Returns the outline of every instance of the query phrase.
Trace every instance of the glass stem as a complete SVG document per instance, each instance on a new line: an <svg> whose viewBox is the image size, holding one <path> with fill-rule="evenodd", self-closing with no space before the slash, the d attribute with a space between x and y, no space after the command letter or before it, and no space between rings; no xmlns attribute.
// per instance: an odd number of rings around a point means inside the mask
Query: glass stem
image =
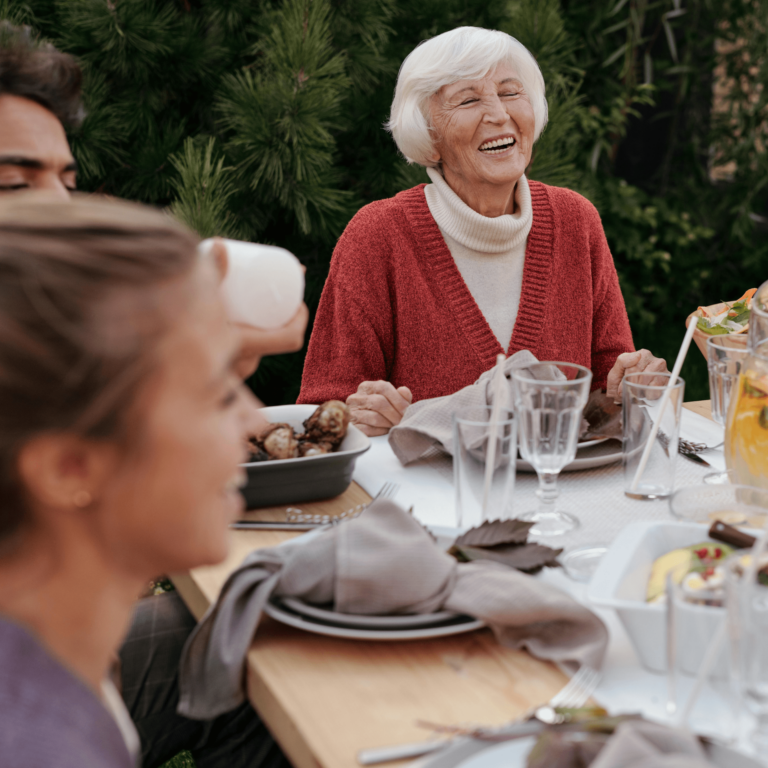
<svg viewBox="0 0 768 768"><path fill-rule="evenodd" d="M535 492L539 500L538 511L540 513L550 514L555 512L555 503L560 493L557 487L558 472L543 472L539 474L539 489Z"/></svg>

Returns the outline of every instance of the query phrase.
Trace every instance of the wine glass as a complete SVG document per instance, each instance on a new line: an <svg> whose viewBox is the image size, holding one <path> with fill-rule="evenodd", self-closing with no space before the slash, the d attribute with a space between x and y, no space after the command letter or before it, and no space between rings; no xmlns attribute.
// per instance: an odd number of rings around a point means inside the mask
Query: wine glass
<svg viewBox="0 0 768 768"><path fill-rule="evenodd" d="M539 481L537 496L539 501L537 510L518 515L519 519L535 523L530 532L537 535L556 536L565 533L579 526L580 522L573 514L556 509L558 496L557 479L560 471L575 458L583 411L589 396L592 374L588 368L575 364L556 362L542 362L512 371L512 376L518 424L518 436L521 455L536 469Z"/></svg>

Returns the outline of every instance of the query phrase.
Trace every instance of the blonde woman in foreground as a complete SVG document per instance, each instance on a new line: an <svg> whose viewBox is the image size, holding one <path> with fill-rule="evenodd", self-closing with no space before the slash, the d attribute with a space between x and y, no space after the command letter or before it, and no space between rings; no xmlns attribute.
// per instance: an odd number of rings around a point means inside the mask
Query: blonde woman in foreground
<svg viewBox="0 0 768 768"><path fill-rule="evenodd" d="M86 199L59 201L19 195L0 202L0 684L0 739L3 768L125 767L137 765L139 738L112 679L113 660L128 626L137 595L156 574L217 562L227 554L228 524L241 510L239 463L244 459L244 438L254 419L253 400L235 371L239 337L226 318L218 290L220 276L214 263L196 255L197 237L160 213L134 205Z"/></svg>

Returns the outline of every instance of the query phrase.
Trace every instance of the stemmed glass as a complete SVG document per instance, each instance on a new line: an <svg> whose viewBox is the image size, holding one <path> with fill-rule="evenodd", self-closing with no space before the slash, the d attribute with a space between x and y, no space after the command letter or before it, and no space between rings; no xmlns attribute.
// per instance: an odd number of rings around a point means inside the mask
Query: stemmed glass
<svg viewBox="0 0 768 768"><path fill-rule="evenodd" d="M537 496L539 501L537 510L519 515L519 519L535 523L530 533L548 536L560 535L580 526L579 520L572 514L556 509L556 503L559 496L557 481L560 471L575 458L583 411L589 396L592 374L588 368L575 364L556 362L542 362L512 371L512 376L518 424L518 437L521 454L536 470L539 481Z"/></svg>

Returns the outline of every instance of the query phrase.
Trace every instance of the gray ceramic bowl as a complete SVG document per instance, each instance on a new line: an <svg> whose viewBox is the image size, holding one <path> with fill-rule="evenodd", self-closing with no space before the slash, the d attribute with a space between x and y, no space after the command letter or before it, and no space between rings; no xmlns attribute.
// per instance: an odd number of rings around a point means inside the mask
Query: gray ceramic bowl
<svg viewBox="0 0 768 768"><path fill-rule="evenodd" d="M248 509L318 500L334 497L344 492L350 486L356 458L370 448L370 439L351 423L338 451L328 454L300 458L248 463L244 465L248 475L248 482L243 491ZM303 423L317 408L313 405L286 405L263 408L262 412L268 421L289 423L297 432L303 431Z"/></svg>

